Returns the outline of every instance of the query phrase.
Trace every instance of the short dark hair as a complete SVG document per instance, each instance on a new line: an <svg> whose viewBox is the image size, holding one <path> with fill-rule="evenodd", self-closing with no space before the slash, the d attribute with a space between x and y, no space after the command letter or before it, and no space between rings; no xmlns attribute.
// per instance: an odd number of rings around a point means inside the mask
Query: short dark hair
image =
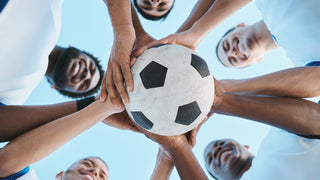
<svg viewBox="0 0 320 180"><path fill-rule="evenodd" d="M68 97L76 99L77 98L81 98L93 95L99 91L101 86L102 80L104 76L104 72L102 68L102 65L100 64L100 60L99 60L91 54L85 51L82 51L76 48L74 49L76 49L81 52L85 54L91 58L94 62L96 65L100 75L99 80L97 84L94 88L87 92L85 92L77 93L64 90L59 88L57 91L61 94ZM52 82L47 79L50 84L54 84ZM75 47L71 47L73 48Z"/></svg>
<svg viewBox="0 0 320 180"><path fill-rule="evenodd" d="M237 28L236 26L229 29L229 30L225 32L225 34L221 37L216 46L216 54L217 58L219 61L219 63L220 61L222 65L227 66L223 63L222 62L218 55L218 48L220 43L223 38L224 37L228 34L230 33Z"/></svg>
<svg viewBox="0 0 320 180"><path fill-rule="evenodd" d="M154 21L161 20L165 20L168 15L171 11L174 5L175 0L174 0L172 5L168 11L166 13L161 16L153 16L146 13L140 8L137 2L137 0L133 0L133 3L137 11L146 19Z"/></svg>

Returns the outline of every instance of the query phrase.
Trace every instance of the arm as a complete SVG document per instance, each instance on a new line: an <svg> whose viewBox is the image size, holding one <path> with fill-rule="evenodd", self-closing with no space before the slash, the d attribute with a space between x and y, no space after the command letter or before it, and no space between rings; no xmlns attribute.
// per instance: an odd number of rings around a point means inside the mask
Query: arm
<svg viewBox="0 0 320 180"><path fill-rule="evenodd" d="M109 60L107 71L103 79L101 89L101 100L104 101L107 99L107 91L109 96L111 99L111 101L121 107L122 102L119 98L119 94L124 103L129 103L129 98L126 89L124 85L123 80L124 78L127 88L128 92L133 90L133 82L131 73L130 68L130 60L131 52L133 48L135 40L135 31L132 23L131 10L130 0L106 0L106 1L111 19L114 32L114 41ZM112 69L112 73L109 72L111 67Z"/></svg>
<svg viewBox="0 0 320 180"><path fill-rule="evenodd" d="M0 177L6 177L18 172L25 167L38 161L44 158L84 131L113 113L123 110L112 105L109 99L104 103L96 101L84 109L76 113L63 117L27 132L19 136L9 143L2 149L0 151Z"/></svg>
<svg viewBox="0 0 320 180"><path fill-rule="evenodd" d="M216 0L198 0L196 4L193 8L190 14L183 24L182 25L177 31L178 32L182 32L187 30L192 27L193 24L204 15L214 2Z"/></svg>
<svg viewBox="0 0 320 180"><path fill-rule="evenodd" d="M169 144L166 146L170 152L172 158L181 179L184 180L195 180L193 179L202 180L206 180L208 179L205 174L197 160L192 151L191 147L186 140L182 142L172 143L171 146Z"/></svg>
<svg viewBox="0 0 320 180"><path fill-rule="evenodd" d="M34 106L4 106L0 107L0 125L1 123L0 130L0 142L10 141L19 135L30 130L52 121L64 116L68 115L77 111L76 101L71 101L73 102L69 102L63 103L50 105Z"/></svg>
<svg viewBox="0 0 320 180"><path fill-rule="evenodd" d="M224 20L230 16L242 7L249 3L252 0L216 0L214 1L209 9L206 8L210 5L209 0L205 1L206 0L200 0L196 5L191 14L176 34L172 34L160 40L152 42L134 52L132 56L137 57L141 55L145 50L159 44L179 44L187 47L193 50L195 50L207 34Z"/></svg>
<svg viewBox="0 0 320 180"><path fill-rule="evenodd" d="M219 81L223 87L226 92L246 94L261 95L285 96L305 98L320 96L320 85L319 81L320 73L320 69L319 65L314 67L301 67L288 69L265 75L253 78L241 80L225 80Z"/></svg>
<svg viewBox="0 0 320 180"><path fill-rule="evenodd" d="M164 149L163 147L159 146L159 150L158 152L156 164L152 175L151 180L168 180L172 171L172 170L174 166L170 156L169 154L169 158L167 154L165 154Z"/></svg>
<svg viewBox="0 0 320 180"><path fill-rule="evenodd" d="M133 25L135 30L136 37L135 46L134 44L134 49L138 49L142 47L151 42L155 41L156 40L152 37L146 32L145 31L140 21L137 13L131 2L131 13ZM131 62L131 65L135 63L133 62Z"/></svg>
<svg viewBox="0 0 320 180"><path fill-rule="evenodd" d="M203 16L197 21L194 24L191 28L191 31L196 34L197 37L201 40L213 29L222 22L241 8L250 2L252 0L216 0Z"/></svg>
<svg viewBox="0 0 320 180"><path fill-rule="evenodd" d="M186 180L191 179L189 180L198 179L196 180L208 179L205 174L198 162L192 151L192 141L191 139L188 143L187 134L183 134L175 136L164 136L151 133L139 126L138 124L134 123L137 127L142 132L149 138L157 142L170 152L170 154L175 166L178 171L179 175L182 180ZM190 137L188 138L193 138L196 136L190 135L194 137ZM195 133L197 133L199 129L198 130L197 128ZM200 124L199 127L201 126Z"/></svg>
<svg viewBox="0 0 320 180"><path fill-rule="evenodd" d="M215 83L216 85L216 94L215 101L212 107L212 110L217 113L241 117L253 120L278 127L291 132L302 135L320 135L320 105L316 103L298 98L282 97L264 97L256 96L240 95L228 93L219 90L219 84Z"/></svg>

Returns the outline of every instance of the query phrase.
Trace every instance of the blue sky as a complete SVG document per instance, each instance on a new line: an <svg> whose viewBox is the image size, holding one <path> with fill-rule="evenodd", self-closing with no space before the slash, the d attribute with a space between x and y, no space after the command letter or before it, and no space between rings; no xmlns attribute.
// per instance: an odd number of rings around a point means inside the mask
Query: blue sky
<svg viewBox="0 0 320 180"><path fill-rule="evenodd" d="M75 161L84 157L93 155L99 156L107 162L110 168L110 179L149 179L151 175L155 162L158 149L158 145L140 134L115 129L100 123L90 129L68 143L57 151L32 166L36 171L40 179L53 179L58 172L66 169ZM105 69L113 41L113 32L106 5L100 0L65 0L63 5L62 24L62 28L59 40L57 45L66 46L70 45L90 52L101 59ZM285 58L282 50L276 50L266 56L264 61L251 67L243 69L229 69L221 65L217 60L215 54L215 46L222 34L231 27L243 22L252 23L262 19L259 12L255 7L253 2L228 19L209 34L202 42L197 51L208 63L212 73L217 79L223 79L232 78L236 79L252 77L275 71L292 66L291 62ZM251 149L255 154L262 139L268 131L268 126L254 122L234 117L219 115L214 114L204 125L199 132L197 139L197 144L193 149L202 167L204 167L202 155L204 147L213 139L226 138L232 138L251 146ZM187 17L197 0L176 0L175 6L165 21L161 22L155 22L144 20L140 17L145 30L156 39L164 37L175 32ZM51 104L61 102L69 101L70 99L60 96L55 90L51 89L45 78L43 79L28 99L25 104L32 105ZM175 170L170 179L179 179Z"/></svg>

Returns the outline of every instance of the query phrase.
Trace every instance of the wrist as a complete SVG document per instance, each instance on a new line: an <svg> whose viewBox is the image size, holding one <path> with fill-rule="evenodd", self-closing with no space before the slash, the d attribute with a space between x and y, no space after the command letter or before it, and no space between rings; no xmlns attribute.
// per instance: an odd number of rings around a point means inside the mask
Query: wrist
<svg viewBox="0 0 320 180"><path fill-rule="evenodd" d="M116 27L114 27L114 33L115 37L121 38L124 34L126 35L135 36L135 30L133 26L123 25L119 25Z"/></svg>
<svg viewBox="0 0 320 180"><path fill-rule="evenodd" d="M95 101L95 97L93 96L89 96L91 97L87 97L76 101L77 105L77 111L79 111L86 107Z"/></svg>
<svg viewBox="0 0 320 180"><path fill-rule="evenodd" d="M171 143L170 143L166 146L165 146L169 151L172 156L172 154L173 152L178 151L181 149L185 148L186 147L190 147L190 146L187 140L186 139L182 139L180 140L174 141Z"/></svg>

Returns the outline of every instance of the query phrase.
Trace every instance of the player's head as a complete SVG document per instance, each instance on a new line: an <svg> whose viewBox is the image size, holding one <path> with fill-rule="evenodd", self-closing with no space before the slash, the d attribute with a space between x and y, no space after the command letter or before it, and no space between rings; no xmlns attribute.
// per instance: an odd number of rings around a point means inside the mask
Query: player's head
<svg viewBox="0 0 320 180"><path fill-rule="evenodd" d="M133 0L133 3L138 12L145 18L151 20L158 20L165 19L168 15L173 7L174 1L176 0Z"/></svg>
<svg viewBox="0 0 320 180"><path fill-rule="evenodd" d="M94 180L107 180L109 175L109 172L107 164L101 159L97 157L88 157L77 161L70 166L66 171L62 171L56 175L56 179L59 180L89 180L87 179Z"/></svg>
<svg viewBox="0 0 320 180"><path fill-rule="evenodd" d="M248 170L251 166L251 163L254 157L248 149L248 146L244 146L233 140L229 139L224 139L220 140L216 140L209 143L206 147L204 151L204 156L205 166L210 175L217 179L222 180L233 180L240 179L244 172Z"/></svg>
<svg viewBox="0 0 320 180"><path fill-rule="evenodd" d="M216 53L218 58L222 64L228 67L238 68L242 68L261 61L263 60L263 56L267 53L265 50L264 43L262 42L262 38L258 37L259 32L256 32L257 27L258 23L252 25L246 26L243 22L237 26L231 29L225 33L218 43L216 49Z"/></svg>
<svg viewBox="0 0 320 180"><path fill-rule="evenodd" d="M51 84L53 88L58 90L62 94L69 97L75 98L79 98L84 97L95 94L99 90L104 74L101 66L99 60L89 53L80 50L73 47L65 48L60 47L56 46L52 52L49 57L49 64L46 76L48 80Z"/></svg>

